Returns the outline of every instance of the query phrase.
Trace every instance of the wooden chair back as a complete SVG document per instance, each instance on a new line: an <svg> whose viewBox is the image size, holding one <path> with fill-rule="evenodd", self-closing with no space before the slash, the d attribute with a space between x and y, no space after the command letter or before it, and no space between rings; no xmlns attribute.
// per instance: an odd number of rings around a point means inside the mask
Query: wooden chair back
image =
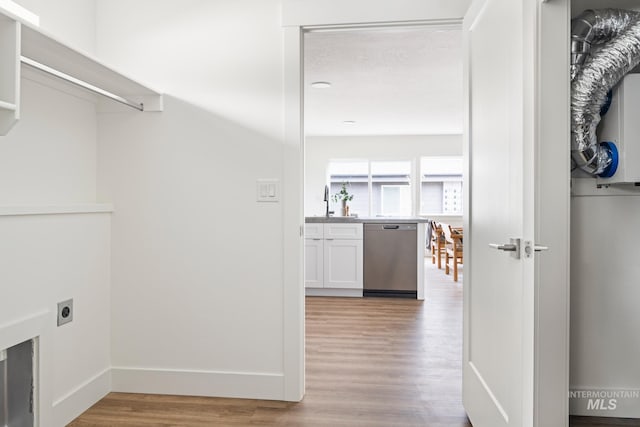
<svg viewBox="0 0 640 427"><path fill-rule="evenodd" d="M431 235L430 246L431 250L432 264L437 264L438 269L442 269L442 258L445 254L445 242L442 228L441 224L437 222L432 220L431 223Z"/></svg>
<svg viewBox="0 0 640 427"><path fill-rule="evenodd" d="M446 248L445 249L445 273L448 275L451 267L453 270L453 277L454 281L458 282L458 266L463 263L463 231L461 227L452 227L448 224L442 224L442 230L444 235Z"/></svg>

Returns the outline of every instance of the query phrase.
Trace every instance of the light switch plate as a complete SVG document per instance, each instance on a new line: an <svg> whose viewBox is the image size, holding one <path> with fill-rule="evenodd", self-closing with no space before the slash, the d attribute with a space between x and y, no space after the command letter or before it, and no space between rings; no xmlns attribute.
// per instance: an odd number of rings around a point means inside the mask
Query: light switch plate
<svg viewBox="0 0 640 427"><path fill-rule="evenodd" d="M279 202L280 198L280 179L257 179L257 202Z"/></svg>

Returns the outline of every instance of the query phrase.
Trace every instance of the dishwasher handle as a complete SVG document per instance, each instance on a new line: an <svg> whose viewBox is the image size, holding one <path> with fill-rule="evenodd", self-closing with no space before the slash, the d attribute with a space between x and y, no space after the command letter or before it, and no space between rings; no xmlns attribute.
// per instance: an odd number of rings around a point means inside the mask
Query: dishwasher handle
<svg viewBox="0 0 640 427"><path fill-rule="evenodd" d="M400 226L398 225L383 225L383 229L388 230L395 230L399 229Z"/></svg>

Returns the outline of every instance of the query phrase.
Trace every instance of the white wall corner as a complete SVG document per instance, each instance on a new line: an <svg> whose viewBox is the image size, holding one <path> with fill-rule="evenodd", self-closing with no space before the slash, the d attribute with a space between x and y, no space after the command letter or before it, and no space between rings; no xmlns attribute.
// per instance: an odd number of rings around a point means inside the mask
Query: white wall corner
<svg viewBox="0 0 640 427"><path fill-rule="evenodd" d="M111 370L107 368L82 384L53 403L53 418L55 426L62 426L68 424L105 396L111 391Z"/></svg>

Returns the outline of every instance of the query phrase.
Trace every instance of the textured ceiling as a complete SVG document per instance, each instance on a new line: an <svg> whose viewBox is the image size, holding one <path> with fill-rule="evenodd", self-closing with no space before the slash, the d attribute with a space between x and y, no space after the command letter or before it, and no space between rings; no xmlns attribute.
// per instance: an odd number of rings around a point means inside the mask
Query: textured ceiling
<svg viewBox="0 0 640 427"><path fill-rule="evenodd" d="M305 135L406 135L462 133L462 51L461 30L455 29L418 27L419 28L370 29L310 32L305 34L304 45L305 115ZM310 84L316 81L328 81L333 85L327 89L313 89ZM356 121L351 125L345 125L343 121Z"/></svg>

